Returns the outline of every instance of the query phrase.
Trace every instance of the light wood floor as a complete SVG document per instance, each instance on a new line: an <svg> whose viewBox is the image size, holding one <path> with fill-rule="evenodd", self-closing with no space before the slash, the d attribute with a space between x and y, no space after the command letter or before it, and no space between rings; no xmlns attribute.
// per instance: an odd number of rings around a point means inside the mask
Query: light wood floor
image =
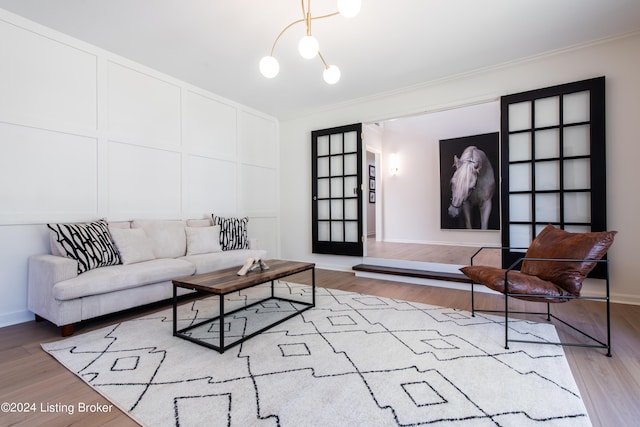
<svg viewBox="0 0 640 427"><path fill-rule="evenodd" d="M427 244L382 242L370 237L367 241L366 257L396 260L425 262L445 264L468 265L471 258L481 247L467 246L439 245ZM474 264L500 266L501 260L500 250L484 249L474 260Z"/></svg>
<svg viewBox="0 0 640 427"><path fill-rule="evenodd" d="M33 414L12 414L0 413L0 425L33 426L37 425L58 426L125 426L136 425L132 420L115 408L104 414L89 413L69 415L65 413L40 413L39 404L58 403L77 406L79 402L108 404L110 403L62 366L40 348L40 343L60 339L58 329L47 322L28 322L0 329L0 402L32 402L38 404L38 412ZM640 306L612 304L612 330L613 358L607 358L602 350L565 347L567 358L594 426L636 426L640 417ZM465 291L360 278L350 273L318 270L316 276L318 286L470 310L470 293ZM554 308L554 312L564 312L566 318L584 327L597 336L604 336L604 324L601 320L604 307L602 303L586 301L573 301ZM136 311L82 324L76 333L81 333L158 309L160 308ZM484 308L497 309L503 306L502 296L483 293L477 295L477 305ZM574 334L560 324L557 328L561 338L574 338ZM530 307L532 303L516 302L514 309ZM308 281L308 274L295 279L301 282Z"/></svg>

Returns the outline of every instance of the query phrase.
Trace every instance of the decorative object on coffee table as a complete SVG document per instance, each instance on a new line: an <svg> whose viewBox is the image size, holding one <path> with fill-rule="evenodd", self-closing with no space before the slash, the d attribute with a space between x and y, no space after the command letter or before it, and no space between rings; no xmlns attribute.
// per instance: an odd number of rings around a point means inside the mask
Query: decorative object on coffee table
<svg viewBox="0 0 640 427"><path fill-rule="evenodd" d="M260 258L254 257L255 258L249 257L245 262L242 267L236 275L243 276L259 268L262 271L269 269L266 263Z"/></svg>

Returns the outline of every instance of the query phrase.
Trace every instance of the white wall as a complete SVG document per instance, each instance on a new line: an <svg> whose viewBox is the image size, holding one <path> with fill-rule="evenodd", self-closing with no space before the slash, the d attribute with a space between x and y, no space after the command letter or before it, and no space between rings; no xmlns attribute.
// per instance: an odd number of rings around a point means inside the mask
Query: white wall
<svg viewBox="0 0 640 427"><path fill-rule="evenodd" d="M390 172L390 168L383 168L382 175L384 190L383 205L384 241L407 243L449 244L464 245L501 245L500 231L480 230L470 231L441 229L440 183L440 140L497 132L500 126L500 108L498 100L464 107L383 122L383 139L382 146L383 160L390 165L390 156L395 155L399 170L394 176ZM493 208L499 210L499 205Z"/></svg>
<svg viewBox="0 0 640 427"><path fill-rule="evenodd" d="M249 233L270 256L278 256L279 198L278 123L276 119L105 51L28 21L0 9L0 55L2 59L0 85L0 290L0 326L32 319L26 308L28 255L49 251L45 223L82 221L105 217L109 220L126 220L138 218L187 219L211 215L249 215Z"/></svg>
<svg viewBox="0 0 640 427"><path fill-rule="evenodd" d="M374 122L386 119L496 99L503 95L606 75L607 105L607 200L598 202L607 203L609 228L620 231L610 252L612 288L614 300L640 303L640 289L637 285L635 250L640 237L640 228L637 224L640 204L640 198L636 197L636 182L640 181L640 169L637 165L640 154L640 121L637 117L640 92L640 33L626 37L541 56L524 61L498 66L381 96L372 97L307 116L295 118L281 122L281 220L288 226L282 228L281 243L282 255L287 258L314 261L320 266L348 270L362 259L311 254L310 131L355 122Z"/></svg>

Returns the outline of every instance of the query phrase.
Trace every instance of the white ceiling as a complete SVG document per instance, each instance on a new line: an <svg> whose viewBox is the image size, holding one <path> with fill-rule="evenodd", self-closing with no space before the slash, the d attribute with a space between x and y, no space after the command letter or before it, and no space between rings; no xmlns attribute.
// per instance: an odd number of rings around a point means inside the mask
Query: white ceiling
<svg viewBox="0 0 640 427"><path fill-rule="evenodd" d="M321 59L304 60L297 53L297 41L305 32L301 23L285 33L274 52L280 63L280 74L274 79L264 79L257 68L260 58L268 54L277 34L289 23L301 17L301 1L294 0L0 0L0 7L225 97L281 118L321 109L332 105L542 53L640 30L640 0L363 0L361 14L351 19L336 17L315 21L312 28L327 62L338 65L343 73L339 84L329 86L322 79ZM335 0L314 0L311 5L314 16L335 11Z"/></svg>

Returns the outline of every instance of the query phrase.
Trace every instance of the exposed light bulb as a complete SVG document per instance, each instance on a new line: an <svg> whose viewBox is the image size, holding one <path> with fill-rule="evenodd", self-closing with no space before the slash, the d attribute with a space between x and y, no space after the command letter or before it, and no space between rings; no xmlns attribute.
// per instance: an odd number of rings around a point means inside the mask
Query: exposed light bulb
<svg viewBox="0 0 640 427"><path fill-rule="evenodd" d="M276 76L279 72L279 64L277 60L272 56L266 56L261 59L259 66L260 70L264 77L268 78L272 78Z"/></svg>
<svg viewBox="0 0 640 427"><path fill-rule="evenodd" d="M359 12L361 8L361 0L337 0L337 6L338 10L341 15L346 18L350 18L356 16Z"/></svg>
<svg viewBox="0 0 640 427"><path fill-rule="evenodd" d="M315 57L318 53L319 49L319 44L316 38L312 36L308 35L300 39L298 46L299 51L302 57L306 59L311 59Z"/></svg>
<svg viewBox="0 0 640 427"><path fill-rule="evenodd" d="M340 70L337 66L333 65L328 66L323 72L323 77L326 83L330 84L334 84L338 82L340 80L341 74Z"/></svg>
<svg viewBox="0 0 640 427"><path fill-rule="evenodd" d="M304 7L304 0L302 7L305 18L297 20L286 26L276 38L271 51L273 53L278 42L283 33L295 24L301 22L305 21L306 25L306 35L299 40L298 47L299 52L304 59L312 59L319 55L325 67L323 73L323 77L326 83L333 85L339 81L341 77L340 69L334 65L328 65L319 50L319 43L317 39L311 35L311 23L313 19L323 18L337 15L339 12L343 17L350 18L356 16L360 11L363 0L337 0L338 13L332 13L327 15L313 17L308 9L310 1L307 2L307 8ZM260 60L259 68L262 74L267 78L274 78L279 72L279 62L272 56L265 56Z"/></svg>

